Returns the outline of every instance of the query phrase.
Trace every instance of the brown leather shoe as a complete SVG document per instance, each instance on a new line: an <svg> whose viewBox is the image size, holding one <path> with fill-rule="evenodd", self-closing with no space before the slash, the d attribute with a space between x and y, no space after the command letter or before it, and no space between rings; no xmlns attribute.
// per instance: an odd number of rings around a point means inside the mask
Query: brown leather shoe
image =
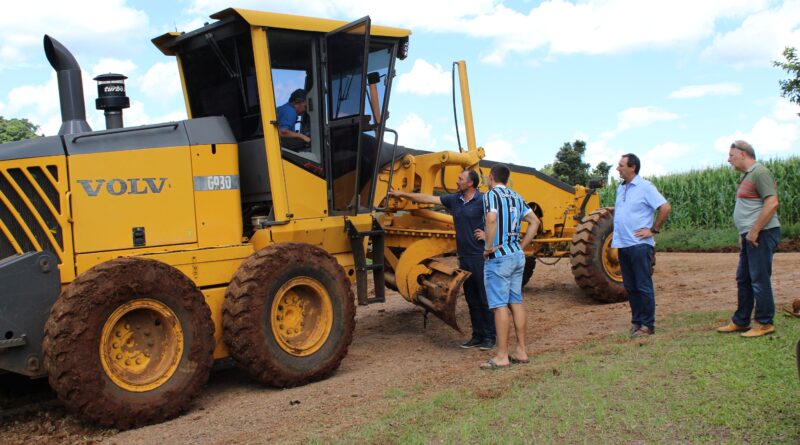
<svg viewBox="0 0 800 445"><path fill-rule="evenodd" d="M770 324L765 324L755 323L752 328L748 331L739 335L742 337L750 338L763 336L775 332L774 325Z"/></svg>
<svg viewBox="0 0 800 445"><path fill-rule="evenodd" d="M646 326L642 326L632 334L631 337L642 337L649 336L654 334L654 331Z"/></svg>
<svg viewBox="0 0 800 445"><path fill-rule="evenodd" d="M751 328L748 326L741 326L731 322L726 325L716 329L718 333L723 333L742 332L747 331Z"/></svg>

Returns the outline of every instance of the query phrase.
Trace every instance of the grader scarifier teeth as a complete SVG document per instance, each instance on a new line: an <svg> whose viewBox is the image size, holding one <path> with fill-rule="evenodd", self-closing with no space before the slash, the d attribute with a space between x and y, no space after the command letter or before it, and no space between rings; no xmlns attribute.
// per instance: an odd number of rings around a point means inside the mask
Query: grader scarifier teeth
<svg viewBox="0 0 800 445"><path fill-rule="evenodd" d="M455 313L455 309L458 295L463 283L472 273L461 269L451 267L435 260L430 260L426 266L433 271L428 275L419 277L421 286L416 297L416 302L434 315L459 332L462 332L458 325Z"/></svg>

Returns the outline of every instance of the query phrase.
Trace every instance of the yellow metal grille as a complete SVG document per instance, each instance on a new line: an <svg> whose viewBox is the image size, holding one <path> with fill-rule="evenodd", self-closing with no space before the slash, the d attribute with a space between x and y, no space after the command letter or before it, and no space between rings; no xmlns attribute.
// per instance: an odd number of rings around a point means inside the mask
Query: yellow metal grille
<svg viewBox="0 0 800 445"><path fill-rule="evenodd" d="M53 252L62 260L64 252L64 231L62 225L65 217L59 189L60 172L56 165L35 165L22 167L0 168L0 259L13 255L33 251L47 250Z"/></svg>

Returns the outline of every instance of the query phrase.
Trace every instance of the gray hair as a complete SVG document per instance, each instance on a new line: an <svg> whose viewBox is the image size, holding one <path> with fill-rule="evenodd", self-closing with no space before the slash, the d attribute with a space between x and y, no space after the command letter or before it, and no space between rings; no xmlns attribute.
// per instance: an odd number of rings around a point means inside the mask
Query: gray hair
<svg viewBox="0 0 800 445"><path fill-rule="evenodd" d="M730 148L739 150L745 153L749 157L753 159L757 159L753 148L748 142L741 140L737 140L732 143Z"/></svg>

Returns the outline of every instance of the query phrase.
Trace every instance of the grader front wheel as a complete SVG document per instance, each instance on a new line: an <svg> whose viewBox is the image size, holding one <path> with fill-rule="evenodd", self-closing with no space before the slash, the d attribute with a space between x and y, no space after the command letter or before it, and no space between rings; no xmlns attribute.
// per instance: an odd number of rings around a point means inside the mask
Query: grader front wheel
<svg viewBox="0 0 800 445"><path fill-rule="evenodd" d="M201 293L190 279L173 267L157 261L138 258L119 258L99 265L87 271L66 287L52 309L45 330L43 345L45 366L51 386L65 405L89 420L108 426L125 429L163 421L178 414L187 407L206 382L213 362L214 328L210 312Z"/></svg>
<svg viewBox="0 0 800 445"><path fill-rule="evenodd" d="M223 307L223 338L237 364L257 380L278 387L296 386L323 378L335 370L346 355L355 327L354 296L344 270L331 255L317 247L301 243L283 243L270 246L255 253L242 263L227 290Z"/></svg>
<svg viewBox="0 0 800 445"><path fill-rule="evenodd" d="M602 208L594 211L585 217L577 227L573 236L570 251L570 260L573 274L578 285L588 296L600 302L607 303L615 303L627 300L627 294L622 284L622 277L616 249L610 247L613 235L613 208Z"/></svg>

